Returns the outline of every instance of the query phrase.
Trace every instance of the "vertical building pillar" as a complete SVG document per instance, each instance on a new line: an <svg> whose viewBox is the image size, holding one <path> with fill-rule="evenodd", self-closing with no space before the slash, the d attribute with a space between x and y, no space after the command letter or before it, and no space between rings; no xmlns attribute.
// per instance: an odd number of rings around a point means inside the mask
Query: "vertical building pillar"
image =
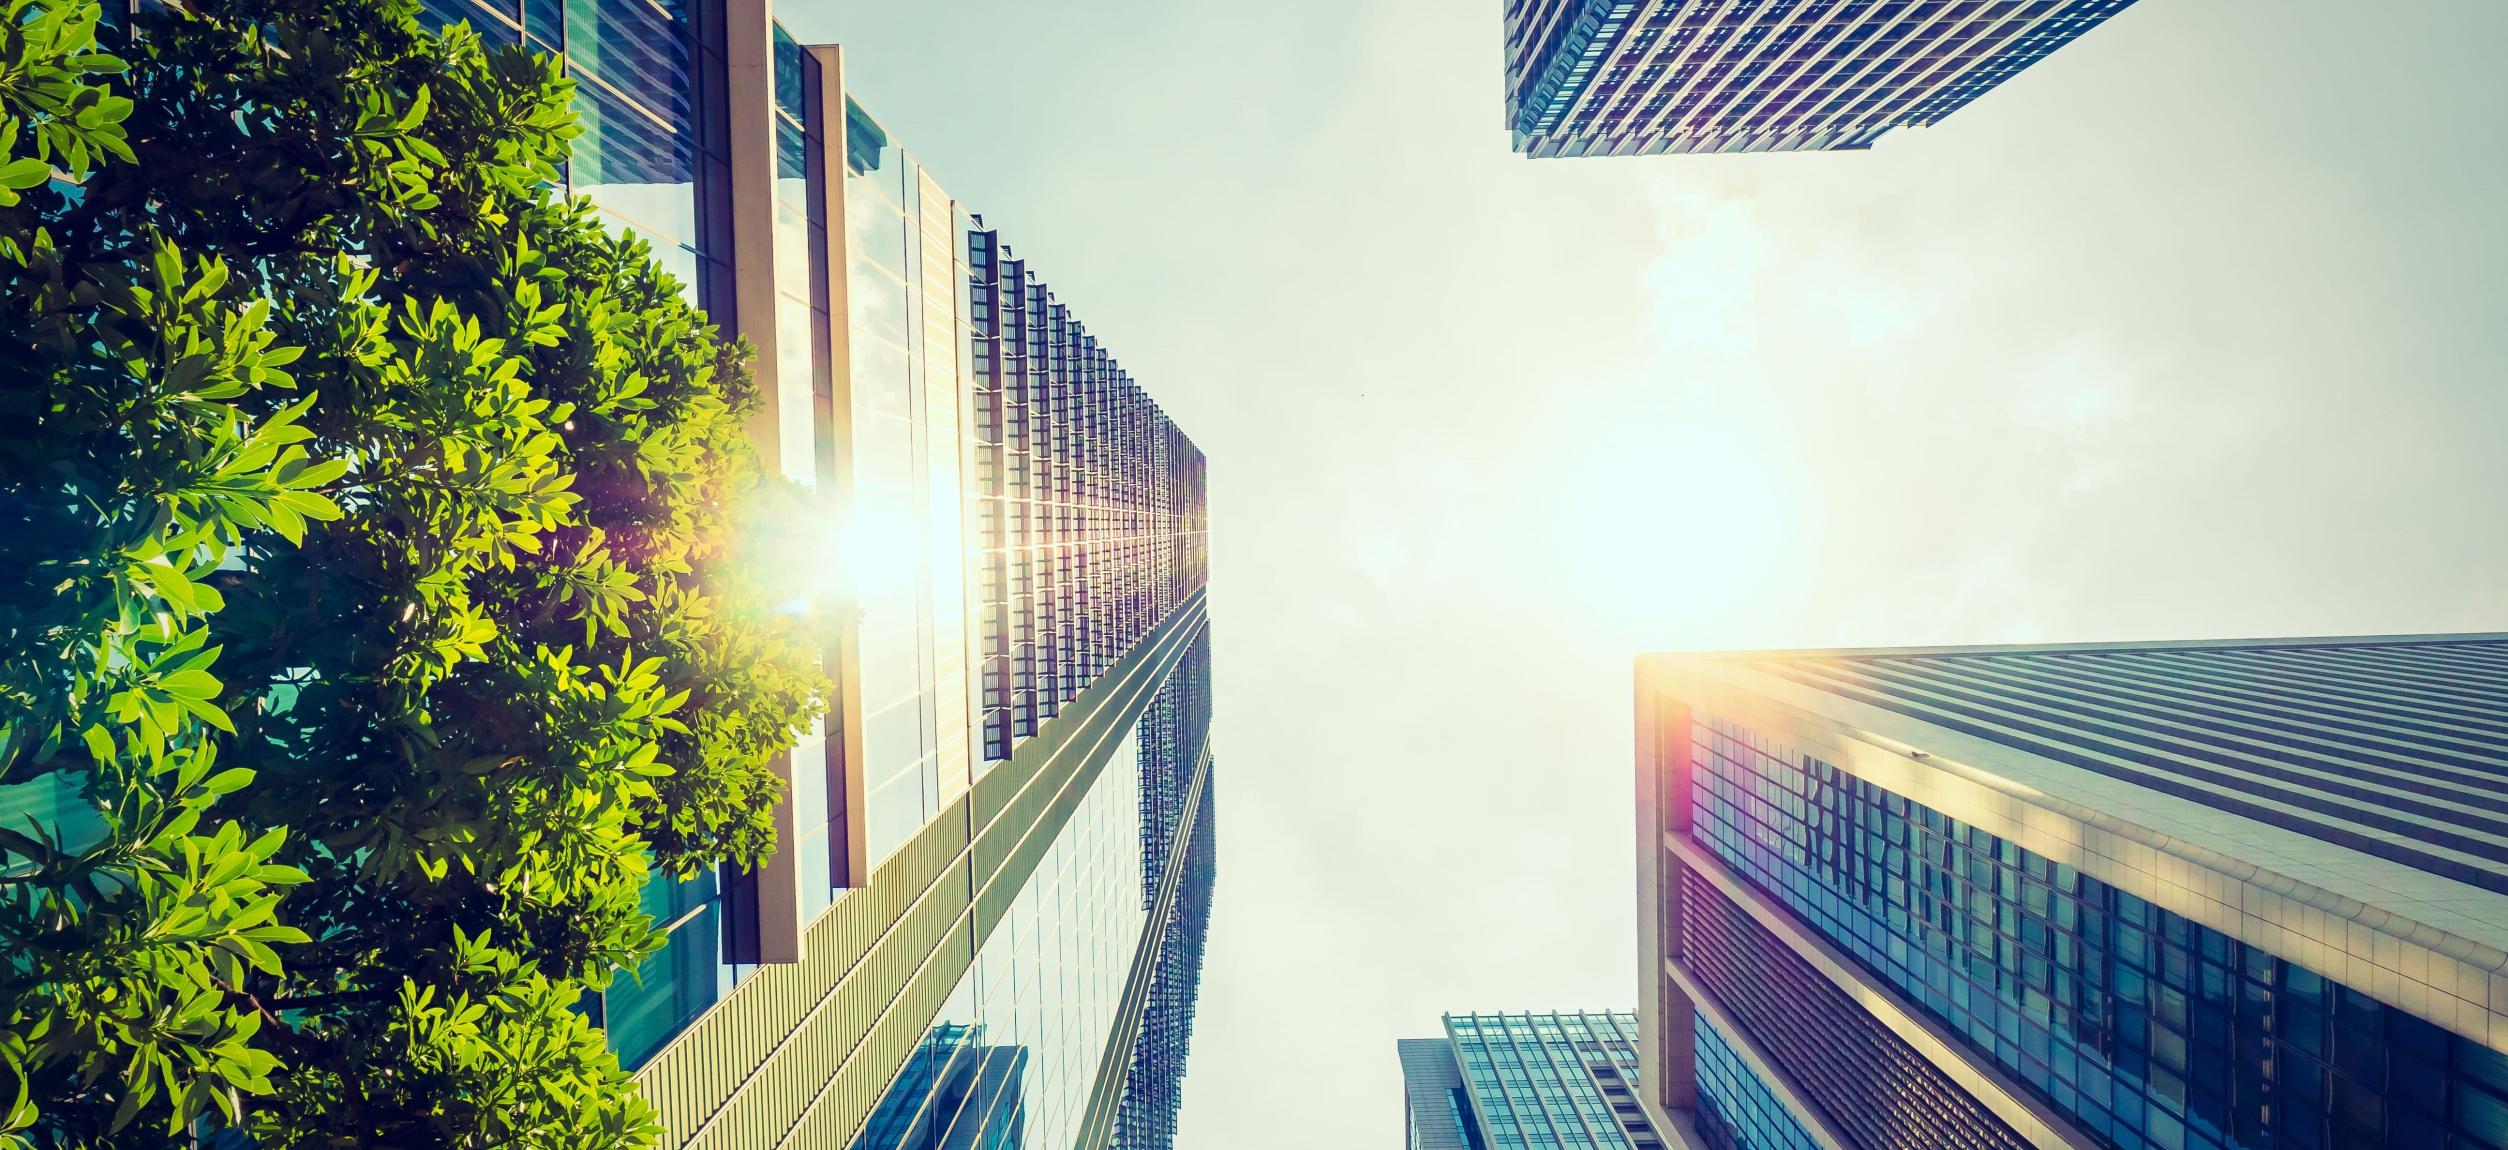
<svg viewBox="0 0 2508 1150"><path fill-rule="evenodd" d="M775 377L779 367L775 225L775 130L771 0L725 0L724 17L732 237L733 327L753 348L752 366L765 401L749 420L748 437L763 469L774 474L787 474L782 432L787 420L809 420L808 410L785 411ZM796 963L802 956L799 874L790 848L798 832L791 800L792 755L778 755L773 768L787 786L773 816L779 851L762 864L757 875L756 960L762 963Z"/></svg>
<svg viewBox="0 0 2508 1150"><path fill-rule="evenodd" d="M822 408L822 432L835 446L820 478L821 503L828 510L828 529L838 540L851 539L855 487L852 418L849 228L846 185L850 172L850 132L842 50L833 44L808 47L821 68L819 119L824 144L820 151L827 218L825 263L830 317L830 389ZM836 650L828 654L838 693L828 709L835 729L825 741L830 817L831 880L839 888L860 888L869 885L859 616L848 595L840 604Z"/></svg>
<svg viewBox="0 0 2508 1150"><path fill-rule="evenodd" d="M1696 1106L1694 1006L1669 975L1666 962L1678 952L1681 859L1663 846L1666 834L1685 834L1690 826L1692 718L1689 708L1665 694L1652 661L1641 658L1637 667L1635 708L1636 858L1640 932L1640 1046L1641 1096L1658 1129L1674 1129L1671 1111L1689 1111Z"/></svg>

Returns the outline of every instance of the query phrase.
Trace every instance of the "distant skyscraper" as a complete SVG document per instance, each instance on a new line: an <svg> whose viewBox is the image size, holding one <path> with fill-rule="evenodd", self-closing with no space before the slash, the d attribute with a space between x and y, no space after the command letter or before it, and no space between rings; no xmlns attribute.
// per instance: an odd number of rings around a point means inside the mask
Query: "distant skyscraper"
<svg viewBox="0 0 2508 1150"><path fill-rule="evenodd" d="M1666 1132L1706 1150L2023 1150L2504 1150L2508 1133L2508 635L1653 656L1639 661L1637 687L1644 1098Z"/></svg>
<svg viewBox="0 0 2508 1150"><path fill-rule="evenodd" d="M419 0L428 18L563 61L583 126L561 178L618 228L642 236L723 331L749 341L763 404L750 435L768 467L818 493L851 610L828 661L840 697L777 766L787 781L776 855L758 869L652 881L645 900L668 942L598 997L597 1016L664 1126L664 1150L1107 1148L1162 1150L1171 1135L1213 878L1204 456L1027 264L847 95L841 51L798 43L764 0Z"/></svg>
<svg viewBox="0 0 2508 1150"><path fill-rule="evenodd" d="M1396 1048L1404 1072L1407 1150L1548 1150L1573 1147L1582 1150L1659 1150L1663 1146L1636 1098L1638 1019L1631 1013L1445 1015L1445 1038L1399 1040Z"/></svg>
<svg viewBox="0 0 2508 1150"><path fill-rule="evenodd" d="M1506 0L1507 115L1516 150L1534 157L1864 148L1893 126L1929 126L2129 5L2134 0Z"/></svg>

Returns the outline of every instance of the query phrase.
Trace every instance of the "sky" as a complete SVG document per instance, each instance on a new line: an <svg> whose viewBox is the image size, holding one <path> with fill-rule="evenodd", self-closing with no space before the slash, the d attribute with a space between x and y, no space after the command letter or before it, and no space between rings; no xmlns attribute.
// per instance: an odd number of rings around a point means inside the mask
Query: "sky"
<svg viewBox="0 0 2508 1150"><path fill-rule="evenodd" d="M1437 1033L1443 1011L1633 1008L1636 988L1630 665L1639 650L2508 630L2508 221L2508 86L2496 69L2508 8L2497 0L2145 0L1930 130L1892 132L1867 153L1525 161L1507 150L1498 0L782 0L777 16L805 40L846 44L847 87L951 192L1001 230L1211 457L1219 886L1179 1138L1184 1150L1396 1147L1403 1133L1394 1040Z"/></svg>

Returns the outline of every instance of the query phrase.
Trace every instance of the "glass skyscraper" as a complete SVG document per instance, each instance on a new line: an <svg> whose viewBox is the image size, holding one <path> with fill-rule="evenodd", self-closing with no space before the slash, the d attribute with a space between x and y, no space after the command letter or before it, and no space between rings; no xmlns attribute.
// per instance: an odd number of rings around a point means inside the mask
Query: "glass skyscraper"
<svg viewBox="0 0 2508 1150"><path fill-rule="evenodd" d="M1659 1150L1664 1145L1637 1099L1639 1021L1633 1013L1475 1013L1444 1016L1444 1037L1398 1041L1397 1050L1404 1076L1406 1143L1409 1150Z"/></svg>
<svg viewBox="0 0 2508 1150"><path fill-rule="evenodd" d="M428 19L561 59L584 127L561 179L619 226L643 236L725 333L748 340L767 405L750 429L766 463L819 498L851 612L828 659L840 697L786 758L777 855L760 868L652 884L645 906L669 932L666 948L613 983L596 1009L666 1129L665 1147L867 1147L1164 1146L1171 1140L1214 877L1204 457L1002 236L949 194L846 90L841 50L798 42L763 0L420 0Z"/></svg>
<svg viewBox="0 0 2508 1150"><path fill-rule="evenodd" d="M1517 150L1534 157L1866 148L1891 127L1931 125L2110 17L2134 0L1506 0L1507 123Z"/></svg>
<svg viewBox="0 0 2508 1150"><path fill-rule="evenodd" d="M1637 671L1645 1100L1666 1129L1695 1146L1714 1148L2068 1147L2101 1150L2503 1150L2508 1140L2508 635L1649 656Z"/></svg>

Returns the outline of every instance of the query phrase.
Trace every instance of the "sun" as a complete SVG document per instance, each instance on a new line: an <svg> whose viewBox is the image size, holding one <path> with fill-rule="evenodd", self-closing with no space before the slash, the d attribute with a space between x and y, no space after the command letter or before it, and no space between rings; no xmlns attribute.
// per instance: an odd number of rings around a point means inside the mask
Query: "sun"
<svg viewBox="0 0 2508 1150"><path fill-rule="evenodd" d="M1763 601L1759 593L1784 571L1795 544L1799 515L1797 484L1764 452L1741 440L1698 429L1617 435L1562 476L1571 487L1559 504L1571 510L1559 518L1571 590L1595 623L1647 646L1699 646L1722 642L1721 635L1748 630L1747 610Z"/></svg>

